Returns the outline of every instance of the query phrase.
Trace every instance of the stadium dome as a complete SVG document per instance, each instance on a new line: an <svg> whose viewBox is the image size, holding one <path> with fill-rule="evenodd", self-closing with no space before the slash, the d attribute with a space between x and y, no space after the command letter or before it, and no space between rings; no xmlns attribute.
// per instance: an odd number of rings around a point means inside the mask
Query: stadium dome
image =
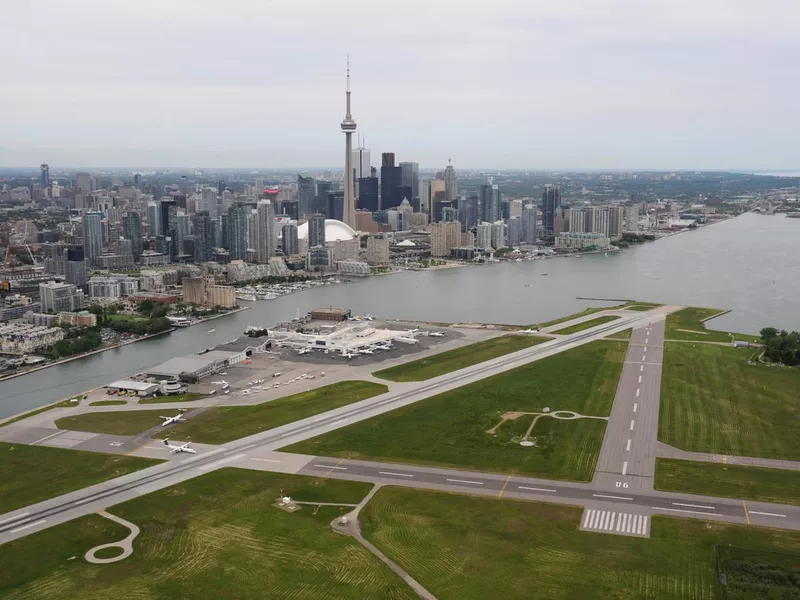
<svg viewBox="0 0 800 600"><path fill-rule="evenodd" d="M342 221L331 219L325 219L325 237L326 243L336 241L351 240L357 237L357 232ZM308 221L298 227L298 239L307 239L308 235Z"/></svg>

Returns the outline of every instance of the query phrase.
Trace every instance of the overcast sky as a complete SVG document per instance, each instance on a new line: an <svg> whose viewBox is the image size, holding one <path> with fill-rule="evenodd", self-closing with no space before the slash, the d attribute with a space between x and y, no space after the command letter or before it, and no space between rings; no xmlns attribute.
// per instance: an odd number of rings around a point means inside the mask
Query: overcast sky
<svg viewBox="0 0 800 600"><path fill-rule="evenodd" d="M797 169L800 165L800 0L403 0L387 3L368 0L10 0L3 2L0 37L0 165L103 166L309 167L343 165L344 139L338 125L344 115L345 59L351 53L354 118L378 165L380 152L394 151L399 160L416 160L424 167L443 167L450 158L456 168L729 168Z"/></svg>

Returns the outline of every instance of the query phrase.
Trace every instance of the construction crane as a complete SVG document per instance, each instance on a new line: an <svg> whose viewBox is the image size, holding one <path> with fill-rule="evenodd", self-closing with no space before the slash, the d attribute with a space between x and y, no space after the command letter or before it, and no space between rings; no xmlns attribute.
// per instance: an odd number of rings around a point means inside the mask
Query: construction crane
<svg viewBox="0 0 800 600"><path fill-rule="evenodd" d="M10 263L12 255L12 250L13 246L9 243L10 244L6 247L6 251L3 266L8 267ZM32 266L38 266L39 264L33 254L28 244L24 242L24 246L28 253L31 259Z"/></svg>

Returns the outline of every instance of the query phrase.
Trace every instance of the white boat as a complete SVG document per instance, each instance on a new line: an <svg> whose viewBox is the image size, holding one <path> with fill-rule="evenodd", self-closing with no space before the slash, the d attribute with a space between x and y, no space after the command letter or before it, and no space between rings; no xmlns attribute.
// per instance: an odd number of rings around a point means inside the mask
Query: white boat
<svg viewBox="0 0 800 600"><path fill-rule="evenodd" d="M249 294L239 294L235 296L237 299L250 302L255 302L257 299L255 295Z"/></svg>
<svg viewBox="0 0 800 600"><path fill-rule="evenodd" d="M207 333L214 333L215 331L215 329L211 328L213 329L208 330Z"/></svg>

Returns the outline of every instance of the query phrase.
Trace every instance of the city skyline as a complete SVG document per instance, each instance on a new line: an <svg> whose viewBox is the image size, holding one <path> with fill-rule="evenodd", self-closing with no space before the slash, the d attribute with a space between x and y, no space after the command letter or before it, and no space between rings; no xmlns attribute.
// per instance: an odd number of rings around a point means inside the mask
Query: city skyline
<svg viewBox="0 0 800 600"><path fill-rule="evenodd" d="M457 168L565 169L793 169L800 161L794 105L798 79L796 30L800 23L800 6L783 0L732 6L717 0L702 3L674 2L668 8L639 5L631 0L596 2L576 0L563 5L501 1L488 16L481 7L463 6L456 12L435 4L411 3L369 12L367 4L353 0L332 6L315 0L292 6L264 6L243 0L226 5L225 28L215 2L163 2L146 11L132 1L110 5L92 0L75 1L66 7L48 0L12 4L0 29L0 44L13 59L0 67L0 108L9 118L0 152L0 166L32 166L44 161L55 166L90 165L96 167L139 165L251 168L341 164L340 140L330 125L340 121L341 65L348 51L358 74L360 128L375 156L388 150L422 165L445 165L450 157Z"/></svg>

